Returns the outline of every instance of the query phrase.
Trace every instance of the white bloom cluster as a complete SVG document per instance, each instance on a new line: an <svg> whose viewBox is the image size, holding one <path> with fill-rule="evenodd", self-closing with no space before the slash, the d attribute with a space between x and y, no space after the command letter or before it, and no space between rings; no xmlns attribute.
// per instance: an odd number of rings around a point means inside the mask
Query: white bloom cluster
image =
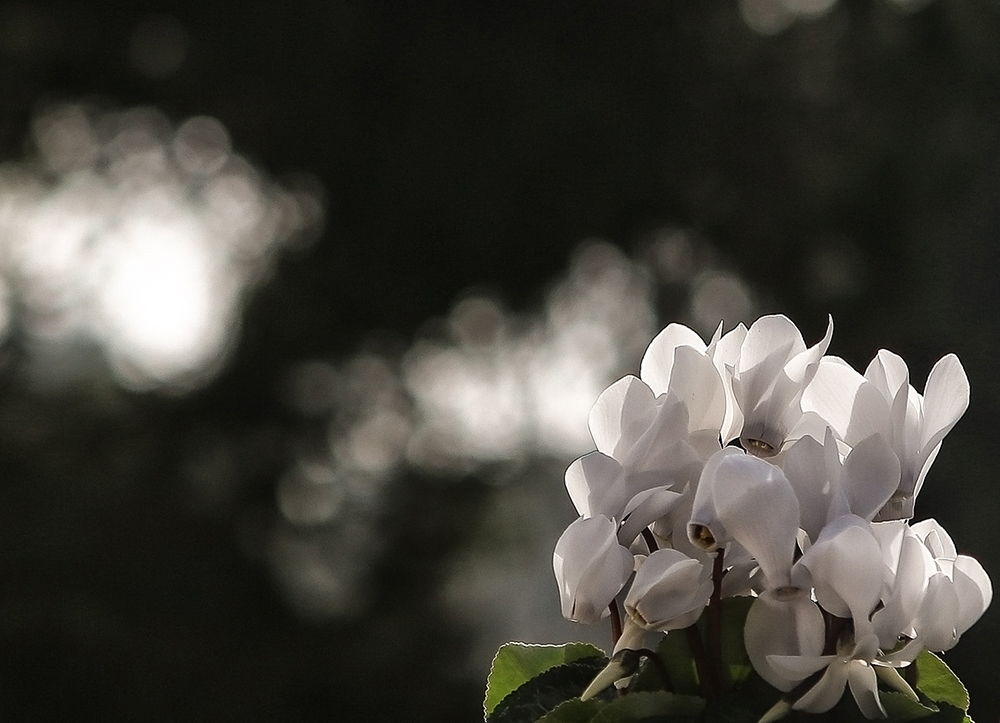
<svg viewBox="0 0 1000 723"><path fill-rule="evenodd" d="M597 449L575 461L566 472L566 487L581 517L568 526L556 545L553 563L565 618L593 623L617 609L616 598L632 579L624 601L626 617L617 648L634 647L643 631L668 631L692 625L713 596L754 595L743 634L755 670L778 690L795 692L794 708L811 713L832 709L848 687L868 718L885 717L877 682L913 694L896 669L912 662L921 650L946 651L982 615L993 597L990 580L977 560L957 553L951 538L934 519L910 525L914 501L943 438L968 407L969 385L957 356L947 354L931 370L922 396L910 385L907 365L897 355L881 350L861 375L840 358L825 355L833 333L832 318L822 341L807 348L797 327L784 316L772 315L722 334L722 325L708 344L689 328L671 323L651 342L642 360L640 378L625 376L599 395L588 420Z"/></svg>

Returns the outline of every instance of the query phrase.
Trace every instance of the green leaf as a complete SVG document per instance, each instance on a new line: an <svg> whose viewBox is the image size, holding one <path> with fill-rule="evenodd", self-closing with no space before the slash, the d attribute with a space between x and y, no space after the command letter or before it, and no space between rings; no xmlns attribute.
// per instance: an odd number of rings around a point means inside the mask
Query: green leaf
<svg viewBox="0 0 1000 723"><path fill-rule="evenodd" d="M744 631L747 614L755 598L749 597L734 597L722 599L722 639L723 675L727 677L723 686L728 687L736 685L748 679L755 672L745 648Z"/></svg>
<svg viewBox="0 0 1000 723"><path fill-rule="evenodd" d="M649 719L660 721L695 721L704 709L705 703L703 699L693 696L669 694L663 691L654 692L632 692L606 705L591 719L590 723L632 723Z"/></svg>
<svg viewBox="0 0 1000 723"><path fill-rule="evenodd" d="M507 643L499 649L493 661L488 680L484 706L485 714L489 715L504 698L526 682L548 669L583 658L594 657L604 657L604 652L596 647L586 643L571 643L560 645L536 645L521 643Z"/></svg>
<svg viewBox="0 0 1000 723"><path fill-rule="evenodd" d="M578 659L566 664L550 668L532 678L507 695L503 699L486 718L488 723L534 723L566 701L578 697L594 678L607 664L607 657L588 657ZM605 692L601 699L606 700L613 698L615 694L613 688Z"/></svg>
<svg viewBox="0 0 1000 723"><path fill-rule="evenodd" d="M700 688L693 659L684 630L675 630L665 635L657 646L655 652L666 668L674 693L685 695L700 695ZM663 691L664 687L660 674L650 661L646 660L630 687L630 691Z"/></svg>
<svg viewBox="0 0 1000 723"><path fill-rule="evenodd" d="M942 660L928 651L922 651L916 660L917 672L917 690L933 702L940 704L944 703L959 709L964 712L968 710L970 701L967 689Z"/></svg>
<svg viewBox="0 0 1000 723"><path fill-rule="evenodd" d="M601 709L607 705L607 701L596 698L584 701L574 698L560 704L537 720L537 723L588 723Z"/></svg>
<svg viewBox="0 0 1000 723"><path fill-rule="evenodd" d="M754 672L737 687L724 692L708 704L704 717L704 723L754 723L780 699L782 693L767 683Z"/></svg>
<svg viewBox="0 0 1000 723"><path fill-rule="evenodd" d="M894 723L905 723L909 721L928 717L934 715L937 711L913 700L907 695L897 692L879 691L879 697L886 711L888 719Z"/></svg>

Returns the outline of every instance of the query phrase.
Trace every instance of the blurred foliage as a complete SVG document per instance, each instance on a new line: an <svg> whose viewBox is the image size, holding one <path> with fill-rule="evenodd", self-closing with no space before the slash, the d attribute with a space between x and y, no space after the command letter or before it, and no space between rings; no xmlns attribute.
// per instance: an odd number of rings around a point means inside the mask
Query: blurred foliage
<svg viewBox="0 0 1000 723"><path fill-rule="evenodd" d="M345 358L365 345L398 350L470 286L489 289L516 310L533 309L581 239L600 236L633 250L664 224L695 228L775 309L789 313L812 339L835 314L835 351L860 366L883 346L906 357L919 389L932 361L954 350L967 366L973 390L971 410L947 440L918 506L918 516L938 516L995 577L1000 569L993 477L1000 459L990 424L1000 410L995 242L1000 230L1000 6L992 0L936 0L907 13L888 0L841 0L821 16L800 18L772 36L749 29L736 3L614 2L564 3L510 2L489 9L461 2L138 2L0 2L0 161L23 157L31 113L45 101L87 98L114 105L154 105L173 119L209 114L225 124L236 148L274 175L312 172L326 189L328 229L316 243L288 252L245 310L242 336L227 368L203 390L180 397L124 392L106 376L37 374L27 337L13 329L0 355L0 563L6 585L0 599L0 713L9 720L356 719L467 720L480 716L483 681L460 671L471 640L469 622L448 619L441 604L443 573L468 544L490 547L476 532L496 491L481 474L447 482L407 471L390 483L378 514L374 585L362 610L342 621L302 619L291 611L265 563L278 514L274 486L303 443L325 432L281 403L282 375L304 358ZM1000 706L989 670L996 666L997 614L991 611L947 659L972 692L972 716L988 719Z"/></svg>

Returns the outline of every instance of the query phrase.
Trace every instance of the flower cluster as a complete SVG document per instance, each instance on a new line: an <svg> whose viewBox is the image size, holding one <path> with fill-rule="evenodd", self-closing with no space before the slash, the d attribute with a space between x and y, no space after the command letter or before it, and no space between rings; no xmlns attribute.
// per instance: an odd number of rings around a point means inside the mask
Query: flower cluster
<svg viewBox="0 0 1000 723"><path fill-rule="evenodd" d="M968 407L969 385L957 356L947 355L931 369L922 396L910 384L906 362L891 352L880 350L863 374L827 352L833 332L832 318L823 340L807 348L797 327L784 316L772 315L722 334L722 325L708 344L686 326L670 324L651 342L641 362L640 377L626 376L601 393L590 414L589 425L597 449L575 461L566 471L566 486L580 517L568 526L556 545L553 561L564 617L585 623L620 615L617 600L628 585L616 649L638 649L644 633L690 627L710 603L735 594L754 596L743 630L747 653L759 676L786 693L793 709L818 713L834 707L848 686L862 712L869 718L885 717L878 684L916 697L897 669L909 665L922 650L947 651L983 613L993 597L990 580L976 559L958 554L946 531L933 519L909 525L916 498L944 437Z"/></svg>

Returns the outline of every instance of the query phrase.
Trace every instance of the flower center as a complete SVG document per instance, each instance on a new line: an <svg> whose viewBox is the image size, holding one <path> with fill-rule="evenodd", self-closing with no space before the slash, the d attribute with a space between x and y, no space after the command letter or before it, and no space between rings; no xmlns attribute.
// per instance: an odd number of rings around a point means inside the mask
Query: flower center
<svg viewBox="0 0 1000 723"><path fill-rule="evenodd" d="M698 524L691 525L691 540L693 544L707 551L714 549L717 545L717 541L711 531L707 526Z"/></svg>

